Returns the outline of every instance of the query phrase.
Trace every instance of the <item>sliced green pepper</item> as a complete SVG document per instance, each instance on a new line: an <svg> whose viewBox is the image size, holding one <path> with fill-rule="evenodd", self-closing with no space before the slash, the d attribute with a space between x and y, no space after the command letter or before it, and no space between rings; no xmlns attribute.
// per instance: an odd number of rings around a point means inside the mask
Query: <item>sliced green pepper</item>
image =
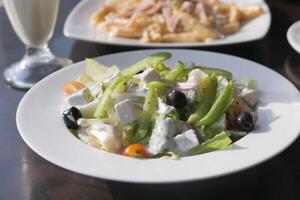
<svg viewBox="0 0 300 200"><path fill-rule="evenodd" d="M170 71L166 73L165 77L165 81L166 80L172 83L176 81L179 76L184 72L184 65L181 61L177 61L174 68L170 70Z"/></svg>
<svg viewBox="0 0 300 200"><path fill-rule="evenodd" d="M232 82L230 81L226 86L222 93L219 95L209 111L201 120L196 123L196 126L199 128L203 126L209 125L213 123L220 118L227 108L232 101L233 91Z"/></svg>
<svg viewBox="0 0 300 200"><path fill-rule="evenodd" d="M190 115L190 116L186 122L194 124L195 123L204 117L209 111L215 100L218 83L217 78L215 75L210 75L212 76L208 76L205 78L200 86L201 87L200 94L202 97L202 101L194 114Z"/></svg>
<svg viewBox="0 0 300 200"><path fill-rule="evenodd" d="M148 86L148 92L145 99L142 115L140 120L138 130L133 136L130 140L131 143L137 143L139 142L148 136L151 128L152 122L152 118L155 112L157 105L158 99L158 95L157 97L158 90L160 90L164 88L165 84L161 82L151 82Z"/></svg>
<svg viewBox="0 0 300 200"><path fill-rule="evenodd" d="M139 72L147 67L151 67L158 71L161 71L164 66L163 64L162 66L162 62L170 58L171 56L171 54L167 52L159 52L146 57L134 64L122 70L121 73L124 76L131 76Z"/></svg>
<svg viewBox="0 0 300 200"><path fill-rule="evenodd" d="M212 138L218 134L224 131L224 128L219 126L213 127L215 126L209 125L211 126L206 126L203 130L203 134L202 134L204 138L205 141L210 139Z"/></svg>
<svg viewBox="0 0 300 200"><path fill-rule="evenodd" d="M108 105L109 105L111 94L116 90L121 87L123 87L126 80L123 76L118 76L106 89L101 97L100 101L95 111L94 116L96 118L104 118L105 116L106 110Z"/></svg>
<svg viewBox="0 0 300 200"><path fill-rule="evenodd" d="M221 69L217 68L213 68L201 66L197 66L194 68L198 68L204 72L210 74L214 74L218 76L219 76L219 75L224 77L229 80L233 79L232 78L232 73L228 71Z"/></svg>
<svg viewBox="0 0 300 200"><path fill-rule="evenodd" d="M213 151L220 150L227 148L232 142L227 133L225 132L223 132L210 139L203 143L194 147L187 152L187 153L189 156L196 155Z"/></svg>

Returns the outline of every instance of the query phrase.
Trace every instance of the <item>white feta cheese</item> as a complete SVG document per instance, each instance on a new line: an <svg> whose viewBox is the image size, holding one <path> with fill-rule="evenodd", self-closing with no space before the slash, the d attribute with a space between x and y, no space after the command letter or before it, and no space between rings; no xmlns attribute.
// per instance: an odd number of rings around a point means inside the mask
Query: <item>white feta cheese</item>
<svg viewBox="0 0 300 200"><path fill-rule="evenodd" d="M197 138L196 133L194 130L190 129L174 137L175 147L175 152L180 154L180 155L184 154L190 149L198 145L199 143Z"/></svg>
<svg viewBox="0 0 300 200"><path fill-rule="evenodd" d="M134 76L135 77L139 79L142 83L147 84L154 81L158 81L160 80L160 76L155 70L151 68L148 68L143 72Z"/></svg>
<svg viewBox="0 0 300 200"><path fill-rule="evenodd" d="M138 106L131 100L130 99L126 99L126 100L120 102L115 105L114 108L121 123L123 124L127 124L132 122L138 119L140 111Z"/></svg>
<svg viewBox="0 0 300 200"><path fill-rule="evenodd" d="M255 106L258 100L258 95L256 91L251 89L245 88L241 91L240 96L245 102L246 102L248 106L252 107Z"/></svg>
<svg viewBox="0 0 300 200"><path fill-rule="evenodd" d="M192 70L189 74L187 82L189 83L193 83L198 84L203 80L204 80L207 75L206 73L199 69L196 69Z"/></svg>
<svg viewBox="0 0 300 200"><path fill-rule="evenodd" d="M83 118L79 118L77 121L78 125L83 128L87 128L96 123L103 123L98 119L94 118L90 119Z"/></svg>
<svg viewBox="0 0 300 200"><path fill-rule="evenodd" d="M197 83L182 82L178 82L175 87L175 89L184 90L189 90L193 89L197 87Z"/></svg>
<svg viewBox="0 0 300 200"><path fill-rule="evenodd" d="M154 129L151 136L149 143L148 151L153 154L156 154L165 150L172 148L174 144L173 138L176 133L176 124L174 120L170 118L168 118L166 119L157 121Z"/></svg>
<svg viewBox="0 0 300 200"><path fill-rule="evenodd" d="M199 69L194 69L189 73L188 80L185 82L178 82L176 86L176 88L185 90L186 89L193 89L197 87L201 82L202 81L204 80L207 75L206 73Z"/></svg>
<svg viewBox="0 0 300 200"><path fill-rule="evenodd" d="M88 86L89 89L93 97L95 98L100 94L102 93L102 84L99 80L98 82L93 83L89 85Z"/></svg>
<svg viewBox="0 0 300 200"><path fill-rule="evenodd" d="M228 80L222 76L218 76L217 79L218 77L218 84L217 91L217 95L220 95L223 91L227 85L228 84Z"/></svg>
<svg viewBox="0 0 300 200"><path fill-rule="evenodd" d="M160 114L168 114L172 112L175 112L176 110L176 108L172 106L165 104L159 97L158 104L158 108L157 113Z"/></svg>
<svg viewBox="0 0 300 200"><path fill-rule="evenodd" d="M87 88L85 88L72 94L68 96L67 95L66 102L70 107L75 106L85 105L86 104L92 101L93 101L93 97L89 89Z"/></svg>
<svg viewBox="0 0 300 200"><path fill-rule="evenodd" d="M236 80L232 83L234 83L234 86L238 93L239 94L241 93L243 89L247 88L247 89L255 91L253 92L257 94L258 94L257 83L255 80L246 80L242 79L240 80Z"/></svg>
<svg viewBox="0 0 300 200"><path fill-rule="evenodd" d="M115 126L108 124L107 124L100 122L95 122L97 123L93 123L90 127L86 129L87 134L93 136L98 140L100 145L101 145L101 149L111 152L115 152L119 150L121 146L120 134Z"/></svg>

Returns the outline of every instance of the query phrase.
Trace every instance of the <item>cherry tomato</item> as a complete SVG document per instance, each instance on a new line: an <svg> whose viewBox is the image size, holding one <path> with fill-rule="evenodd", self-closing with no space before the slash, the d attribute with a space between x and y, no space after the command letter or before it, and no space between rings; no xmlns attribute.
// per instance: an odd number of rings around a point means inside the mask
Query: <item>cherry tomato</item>
<svg viewBox="0 0 300 200"><path fill-rule="evenodd" d="M227 128L231 129L235 129L237 128L236 125L235 120L236 122L237 115L238 117L241 112L242 112L242 108L238 105L233 105L229 107L226 113L227 124Z"/></svg>
<svg viewBox="0 0 300 200"><path fill-rule="evenodd" d="M240 106L234 106L234 111L233 112L235 117L236 117L240 114L242 110Z"/></svg>
<svg viewBox="0 0 300 200"><path fill-rule="evenodd" d="M149 157L148 153L144 146L140 144L132 144L130 145L125 149L124 150L122 153L123 155L136 158L144 158Z"/></svg>
<svg viewBox="0 0 300 200"><path fill-rule="evenodd" d="M63 91L67 94L72 94L77 91L82 89L86 86L85 85L79 82L73 81L72 82L68 82L63 85Z"/></svg>

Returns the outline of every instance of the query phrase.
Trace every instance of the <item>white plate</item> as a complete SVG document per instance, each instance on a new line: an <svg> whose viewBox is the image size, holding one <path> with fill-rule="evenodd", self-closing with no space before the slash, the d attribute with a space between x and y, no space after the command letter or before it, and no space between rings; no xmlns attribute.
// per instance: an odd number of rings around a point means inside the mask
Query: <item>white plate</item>
<svg viewBox="0 0 300 200"><path fill-rule="evenodd" d="M183 43L143 43L138 40L134 39L119 38L113 37L108 37L107 33L100 32L94 27L89 24L89 19L90 15L99 9L100 2L102 2L105 0L82 0L72 11L69 15L65 23L64 30L65 36L77 39L100 43L117 45L136 46L159 47L176 47L211 46L232 44L251 41L260 39L264 37L267 33L270 27L271 17L268 5L262 0L233 0L233 2L238 2L239 4L256 5L260 5L264 8L265 12L262 16L257 17L246 24L236 33L226 37L226 38L205 43L201 42Z"/></svg>
<svg viewBox="0 0 300 200"><path fill-rule="evenodd" d="M151 183L163 183L205 179L235 172L253 166L266 160L277 154L289 146L297 137L300 131L299 119L300 115L299 92L288 80L275 72L261 65L248 60L232 56L204 51L182 50L167 50L174 55L166 64L174 64L176 60L193 62L206 66L218 67L232 71L235 78L256 79L261 93L258 111L258 122L257 129L242 139L235 143L232 150L220 151L184 158L180 160L150 159L145 160L131 158L98 150L85 144L74 137L64 125L59 108L64 98L61 89L63 84L68 81L75 80L85 69L84 63L80 62L65 68L45 78L32 88L23 98L18 108L17 115L17 124L19 132L27 144L42 157L59 166L76 172L100 178L128 182ZM160 50L144 50L113 54L96 58L96 60L107 65L118 64L121 68L133 63L143 57Z"/></svg>
<svg viewBox="0 0 300 200"><path fill-rule="evenodd" d="M292 47L293 49L299 53L300 53L300 21L295 22L292 26L291 25L287 32L287 38L289 43Z"/></svg>

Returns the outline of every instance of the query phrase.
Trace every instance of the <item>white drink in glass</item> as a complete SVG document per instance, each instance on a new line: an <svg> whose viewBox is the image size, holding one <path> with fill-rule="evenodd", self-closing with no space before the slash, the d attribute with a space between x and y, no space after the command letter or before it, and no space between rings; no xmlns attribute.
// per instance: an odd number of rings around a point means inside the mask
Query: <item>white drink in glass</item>
<svg viewBox="0 0 300 200"><path fill-rule="evenodd" d="M22 60L14 64L5 71L4 75L7 82L14 87L27 89L33 86L38 81L47 75L57 70L66 65L71 64L70 60L55 57L49 49L47 43L52 36L57 16L59 5L59 0L4 0L3 3L10 21L16 34L25 45L26 47L26 53Z"/></svg>

